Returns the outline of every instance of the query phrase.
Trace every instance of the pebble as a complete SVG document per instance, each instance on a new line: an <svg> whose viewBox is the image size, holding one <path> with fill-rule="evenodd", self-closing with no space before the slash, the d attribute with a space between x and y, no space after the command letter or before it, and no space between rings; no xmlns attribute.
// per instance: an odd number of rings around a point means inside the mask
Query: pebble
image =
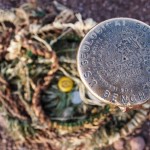
<svg viewBox="0 0 150 150"><path fill-rule="evenodd" d="M123 140L119 140L115 142L113 146L114 146L115 150L123 150L124 148L124 141Z"/></svg>
<svg viewBox="0 0 150 150"><path fill-rule="evenodd" d="M146 145L144 140L141 136L137 136L137 137L132 138L130 141L131 150L144 150L145 146Z"/></svg>
<svg viewBox="0 0 150 150"><path fill-rule="evenodd" d="M72 103L75 104L80 104L82 101L80 97L80 93L78 91L74 91L72 95Z"/></svg>

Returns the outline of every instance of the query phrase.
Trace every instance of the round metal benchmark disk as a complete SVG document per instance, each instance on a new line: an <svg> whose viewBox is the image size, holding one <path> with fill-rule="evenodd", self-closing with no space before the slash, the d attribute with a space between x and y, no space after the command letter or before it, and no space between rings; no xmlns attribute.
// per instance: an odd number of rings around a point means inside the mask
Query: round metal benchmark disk
<svg viewBox="0 0 150 150"><path fill-rule="evenodd" d="M81 78L83 82L87 88L95 97L104 102L109 103L123 107L131 107L136 105L140 105L144 103L150 99L150 27L146 24L140 21L134 19L126 18L113 18L105 21L97 25L89 31L82 41L79 48L77 56L77 60L78 70Z"/></svg>

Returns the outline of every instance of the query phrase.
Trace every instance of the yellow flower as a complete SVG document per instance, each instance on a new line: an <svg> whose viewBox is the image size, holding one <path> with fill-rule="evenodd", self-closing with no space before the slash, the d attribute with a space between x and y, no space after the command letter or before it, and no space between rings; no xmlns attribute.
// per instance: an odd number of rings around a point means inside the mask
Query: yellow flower
<svg viewBox="0 0 150 150"><path fill-rule="evenodd" d="M61 77L58 82L58 86L61 91L64 92L70 92L72 90L73 86L73 81L68 77L64 77L66 76L62 77Z"/></svg>

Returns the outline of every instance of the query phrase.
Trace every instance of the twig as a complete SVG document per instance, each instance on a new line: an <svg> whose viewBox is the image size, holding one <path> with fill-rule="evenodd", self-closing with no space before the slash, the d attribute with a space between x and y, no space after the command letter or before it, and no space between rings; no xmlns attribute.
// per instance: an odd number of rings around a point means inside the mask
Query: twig
<svg viewBox="0 0 150 150"><path fill-rule="evenodd" d="M52 49L50 45L44 40L36 35L32 36L32 38L33 38L40 42L44 44L48 50L48 51L52 51Z"/></svg>
<svg viewBox="0 0 150 150"><path fill-rule="evenodd" d="M51 46L63 37L68 33L72 31L72 28L70 28L65 31L59 36L55 39L50 42L50 44Z"/></svg>

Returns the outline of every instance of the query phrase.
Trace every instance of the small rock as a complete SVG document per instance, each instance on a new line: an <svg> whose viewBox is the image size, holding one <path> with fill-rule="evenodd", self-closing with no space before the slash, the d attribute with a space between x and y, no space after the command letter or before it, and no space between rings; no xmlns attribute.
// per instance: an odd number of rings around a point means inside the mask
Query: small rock
<svg viewBox="0 0 150 150"><path fill-rule="evenodd" d="M80 104L82 101L80 97L80 95L78 91L74 91L72 95L72 103L75 104Z"/></svg>
<svg viewBox="0 0 150 150"><path fill-rule="evenodd" d="M124 141L123 140L119 140L115 142L114 145L113 145L116 150L123 150L124 148Z"/></svg>
<svg viewBox="0 0 150 150"><path fill-rule="evenodd" d="M2 139L2 143L7 143L6 139Z"/></svg>
<svg viewBox="0 0 150 150"><path fill-rule="evenodd" d="M73 115L73 107L69 107L65 109L62 115L64 118L72 117Z"/></svg>
<svg viewBox="0 0 150 150"><path fill-rule="evenodd" d="M150 147L148 145L147 147L146 145L145 150L150 150Z"/></svg>
<svg viewBox="0 0 150 150"><path fill-rule="evenodd" d="M131 150L144 150L145 144L145 142L143 138L139 136L132 138L130 141Z"/></svg>

